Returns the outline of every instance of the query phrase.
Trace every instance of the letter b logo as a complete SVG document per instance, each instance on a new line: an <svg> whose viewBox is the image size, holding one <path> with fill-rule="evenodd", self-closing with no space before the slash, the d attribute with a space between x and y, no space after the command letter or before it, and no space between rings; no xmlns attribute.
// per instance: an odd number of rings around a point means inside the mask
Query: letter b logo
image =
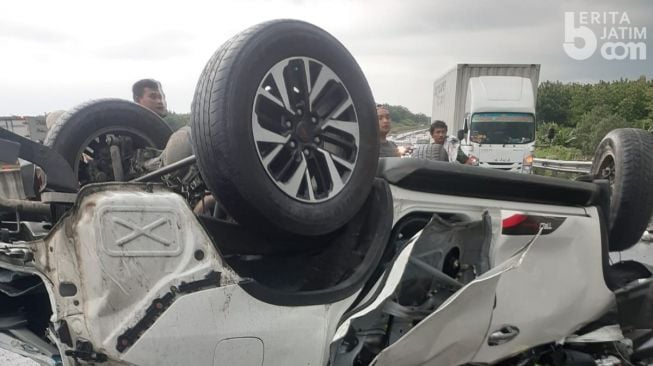
<svg viewBox="0 0 653 366"><path fill-rule="evenodd" d="M567 55L576 60L585 60L592 56L596 50L597 46L597 38L592 30L585 26L580 26L576 27L574 23L574 12L565 12L565 41L563 44L563 48L567 54ZM579 38L584 41L583 47L577 47L575 41Z"/></svg>

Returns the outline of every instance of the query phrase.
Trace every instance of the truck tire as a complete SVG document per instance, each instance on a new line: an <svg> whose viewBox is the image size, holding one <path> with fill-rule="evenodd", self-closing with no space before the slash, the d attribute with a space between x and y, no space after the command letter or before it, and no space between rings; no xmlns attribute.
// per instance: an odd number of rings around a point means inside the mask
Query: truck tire
<svg viewBox="0 0 653 366"><path fill-rule="evenodd" d="M332 232L346 224L362 206L370 191L377 165L379 152L378 127L374 99L362 71L350 53L332 36L320 28L304 22L291 20L279 20L259 24L240 33L225 43L210 59L198 81L192 106L192 137L200 171L210 190L240 224L269 233L288 233L313 236Z"/></svg>
<svg viewBox="0 0 653 366"><path fill-rule="evenodd" d="M92 155L90 147L95 139L107 134L127 135L133 138L137 147L151 147L163 150L173 130L155 113L135 103L126 100L116 99L99 99L86 102L67 112L59 118L49 131L44 141L44 145L48 146L59 153L70 164L79 180L81 185L98 181L92 178L80 167L84 165L82 158L82 154ZM107 179L99 181L108 181L113 180L111 171L106 172Z"/></svg>
<svg viewBox="0 0 653 366"><path fill-rule="evenodd" d="M638 242L646 229L653 212L653 135L645 130L630 128L612 130L600 143L595 153L591 170L591 174L596 178L609 180L611 189L611 195L610 216L608 220L609 240L610 250L617 251L625 250Z"/></svg>

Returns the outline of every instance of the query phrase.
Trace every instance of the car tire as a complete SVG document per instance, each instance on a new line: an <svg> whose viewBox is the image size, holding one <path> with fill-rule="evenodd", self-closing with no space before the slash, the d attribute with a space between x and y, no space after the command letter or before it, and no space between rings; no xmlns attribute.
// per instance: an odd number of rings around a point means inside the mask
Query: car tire
<svg viewBox="0 0 653 366"><path fill-rule="evenodd" d="M80 180L80 184L91 183L80 169L80 161L81 157L93 139L103 134L125 134L137 137L139 145L144 145L163 150L173 130L155 113L135 103L126 100L116 99L97 99L82 104L67 112L59 118L49 131L44 141L44 145L48 146L64 157ZM113 180L109 173L106 180Z"/></svg>
<svg viewBox="0 0 653 366"><path fill-rule="evenodd" d="M215 52L199 78L192 106L192 135L199 168L207 186L239 223L264 232L281 232L313 236L332 232L346 224L362 206L370 191L378 160L379 147L378 126L373 96L361 69L344 46L324 30L305 22L290 20L279 20L259 24L236 35Z"/></svg>
<svg viewBox="0 0 653 366"><path fill-rule="evenodd" d="M619 251L627 249L638 242L646 229L653 212L653 135L645 130L630 128L612 130L600 143L594 155L591 173L595 179L606 179L610 182L611 194L610 214L608 220L609 244L610 250Z"/></svg>

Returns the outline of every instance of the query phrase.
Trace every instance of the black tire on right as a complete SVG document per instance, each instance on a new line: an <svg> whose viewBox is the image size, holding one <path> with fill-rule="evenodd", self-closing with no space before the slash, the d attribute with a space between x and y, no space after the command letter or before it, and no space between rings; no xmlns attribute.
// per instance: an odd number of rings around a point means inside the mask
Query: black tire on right
<svg viewBox="0 0 653 366"><path fill-rule="evenodd" d="M610 216L608 220L609 246L611 251L619 251L627 249L638 242L646 229L653 212L653 135L645 130L630 128L612 130L600 143L594 155L591 173L595 178L601 178L609 175L612 189L611 198ZM613 166L614 174L605 174L604 169L608 166Z"/></svg>

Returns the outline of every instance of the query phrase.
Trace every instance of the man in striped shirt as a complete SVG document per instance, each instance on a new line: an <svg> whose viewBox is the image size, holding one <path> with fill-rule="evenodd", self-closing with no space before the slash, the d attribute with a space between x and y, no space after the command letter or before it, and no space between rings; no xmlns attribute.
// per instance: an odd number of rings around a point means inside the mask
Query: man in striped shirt
<svg viewBox="0 0 653 366"><path fill-rule="evenodd" d="M413 153L412 157L416 158L439 161L456 161L460 163L472 165L473 161L458 147L455 159L450 159L446 148L449 143L447 140L447 126L445 122L436 119L431 125L429 131L433 141L431 144L418 146Z"/></svg>

